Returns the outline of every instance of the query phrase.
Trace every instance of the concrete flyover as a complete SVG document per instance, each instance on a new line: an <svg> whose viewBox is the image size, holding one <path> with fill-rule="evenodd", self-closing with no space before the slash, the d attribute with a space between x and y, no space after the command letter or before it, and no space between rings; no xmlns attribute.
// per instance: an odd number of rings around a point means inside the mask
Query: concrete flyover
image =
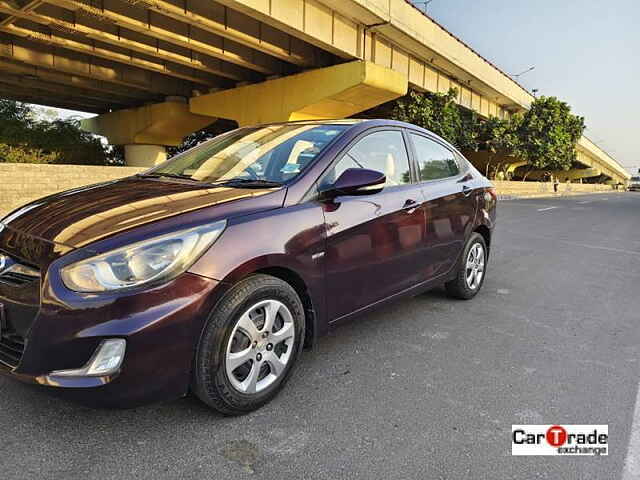
<svg viewBox="0 0 640 480"><path fill-rule="evenodd" d="M240 124L296 119L323 118L352 115L402 95L409 88L442 93L453 87L458 88L458 103L483 115L503 118L528 107L534 98L504 73L405 0L107 0L0 0L0 97L104 114L84 125L89 130L106 135L112 142L126 146L128 164L151 164L163 158L163 146L178 144L181 137L219 118L235 120ZM630 176L614 159L584 136L578 144L579 162L584 168L595 169L612 182L624 182Z"/></svg>

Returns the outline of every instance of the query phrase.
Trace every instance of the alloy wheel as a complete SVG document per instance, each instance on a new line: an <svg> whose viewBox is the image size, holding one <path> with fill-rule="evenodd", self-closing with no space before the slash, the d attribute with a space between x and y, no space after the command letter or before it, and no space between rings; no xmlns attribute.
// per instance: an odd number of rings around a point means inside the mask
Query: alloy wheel
<svg viewBox="0 0 640 480"><path fill-rule="evenodd" d="M481 283L484 274L485 264L485 250L481 243L475 243L470 249L467 257L466 266L465 277L468 288L475 291Z"/></svg>
<svg viewBox="0 0 640 480"><path fill-rule="evenodd" d="M295 338L295 327L293 317L289 309L281 301L271 299L261 301L253 305L243 313L235 325L226 348L225 361L226 373L233 387L241 393L250 394L259 393L267 388L283 375L289 362L292 357Z"/></svg>

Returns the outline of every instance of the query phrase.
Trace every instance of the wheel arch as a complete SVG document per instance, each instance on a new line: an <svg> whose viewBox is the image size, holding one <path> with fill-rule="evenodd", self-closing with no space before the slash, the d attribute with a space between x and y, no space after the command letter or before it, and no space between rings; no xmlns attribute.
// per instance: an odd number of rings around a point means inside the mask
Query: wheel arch
<svg viewBox="0 0 640 480"><path fill-rule="evenodd" d="M486 225L482 224L477 226L474 230L474 232L479 233L483 238L488 249L492 248L491 247L491 231Z"/></svg>
<svg viewBox="0 0 640 480"><path fill-rule="evenodd" d="M269 266L261 268L250 273L247 276L254 274L265 274L278 278L287 283L294 289L300 298L303 304L305 312L305 338L304 343L306 347L312 346L317 332L316 321L316 313L314 307L312 298L309 292L307 284L299 273L289 267L277 266Z"/></svg>

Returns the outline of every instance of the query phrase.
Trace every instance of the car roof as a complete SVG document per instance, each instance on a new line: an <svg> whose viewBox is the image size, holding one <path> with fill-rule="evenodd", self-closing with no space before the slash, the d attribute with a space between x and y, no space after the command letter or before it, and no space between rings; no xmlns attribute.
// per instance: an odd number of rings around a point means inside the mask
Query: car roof
<svg viewBox="0 0 640 480"><path fill-rule="evenodd" d="M280 125L345 125L349 126L349 130L356 127L362 130L369 128L391 126L411 129L415 131L421 132L435 138L457 151L462 155L450 142L431 131L417 125L401 121L381 118L377 119L366 119L348 118L346 119L328 119L306 120L283 122L277 122L252 126L246 128L256 128Z"/></svg>
<svg viewBox="0 0 640 480"><path fill-rule="evenodd" d="M378 126L393 126L410 128L427 132L429 131L415 125L395 120L379 118L377 119L369 119L347 118L345 119L329 119L305 120L282 122L276 122L251 126L248 128L264 127L276 125L343 125L354 126L358 125L371 127Z"/></svg>

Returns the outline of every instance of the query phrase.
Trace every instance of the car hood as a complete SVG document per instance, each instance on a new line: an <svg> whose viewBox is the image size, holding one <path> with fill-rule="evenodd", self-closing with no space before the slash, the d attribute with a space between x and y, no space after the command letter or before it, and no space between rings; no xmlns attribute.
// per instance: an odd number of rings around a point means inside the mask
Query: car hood
<svg viewBox="0 0 640 480"><path fill-rule="evenodd" d="M13 212L2 220L3 227L45 241L69 248L79 248L117 233L159 220L197 210L213 207L217 210L213 216L226 218L281 207L285 196L285 188L242 188L220 187L184 182L132 177L125 179L93 185L55 194L33 202Z"/></svg>

